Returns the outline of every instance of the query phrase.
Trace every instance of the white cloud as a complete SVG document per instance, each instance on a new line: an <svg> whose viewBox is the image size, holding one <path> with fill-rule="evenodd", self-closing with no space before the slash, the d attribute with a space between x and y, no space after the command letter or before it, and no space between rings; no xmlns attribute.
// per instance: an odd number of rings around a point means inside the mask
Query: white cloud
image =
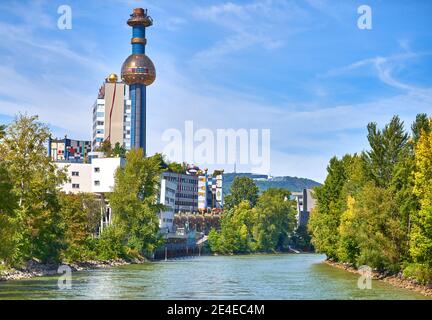
<svg viewBox="0 0 432 320"><path fill-rule="evenodd" d="M290 36L294 34L306 30L299 27L298 22L310 19L307 12L302 9L294 1L280 1L262 0L240 5L231 2L205 7L198 7L193 10L192 14L197 19L206 21L220 27L227 32L227 35L212 46L197 53L195 57L195 62L202 62L207 66L209 60L215 61L230 53L239 51L256 45L268 50L274 50L283 47Z"/></svg>
<svg viewBox="0 0 432 320"><path fill-rule="evenodd" d="M397 89L416 92L417 94L422 95L430 96L431 92L431 88L422 88L401 82L393 76L393 71L397 68L402 68L410 60L416 59L422 56L429 56L431 53L417 53L409 51L405 41L401 45L406 52L385 57L379 56L372 58L363 59L346 66L330 70L323 74L318 76L318 78L322 78L335 77L350 74L359 69L371 66L379 80L387 85Z"/></svg>

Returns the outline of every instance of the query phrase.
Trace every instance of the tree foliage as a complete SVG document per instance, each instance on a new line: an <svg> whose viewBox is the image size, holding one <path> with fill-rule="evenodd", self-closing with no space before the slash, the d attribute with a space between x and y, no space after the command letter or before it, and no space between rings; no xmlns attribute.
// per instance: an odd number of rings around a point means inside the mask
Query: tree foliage
<svg viewBox="0 0 432 320"><path fill-rule="evenodd" d="M322 186L315 188L315 196L317 200L317 204L310 216L309 225L309 230L313 236L312 241L315 248L320 252L325 252L329 257L333 259L337 257L337 244L339 240L339 235L336 231L340 223L340 217L345 208L345 201L343 201L342 192L345 184L347 180L346 163L350 160L350 156L346 156L340 160L335 157L331 159L327 169L328 174L324 183Z"/></svg>
<svg viewBox="0 0 432 320"><path fill-rule="evenodd" d="M13 234L12 239L16 239L16 245L11 255L15 260L22 261L35 258L45 261L58 261L62 244L62 237L60 207L58 199L59 187L65 180L65 173L57 168L48 156L45 145L50 133L47 127L39 122L35 116L18 115L16 119L7 129L0 147L0 156L3 168L8 172L13 211L7 218L12 225Z"/></svg>
<svg viewBox="0 0 432 320"><path fill-rule="evenodd" d="M91 259L129 258L152 252L159 243L157 214L162 207L156 204L160 174L162 169L158 156L145 158L142 150L133 150L127 153L127 164L116 172L115 188L109 199L114 212L114 225L106 227L100 236L99 231L103 200L91 194L63 194L59 189L66 181L65 169L60 170L47 153L46 142L50 136L47 126L39 122L37 116L18 115L14 122L7 127L0 126L0 264L5 263L9 266L21 266L31 259L36 259L44 263L85 261ZM117 145L111 151L111 146L105 143L104 147L110 156L123 156L124 149Z"/></svg>
<svg viewBox="0 0 432 320"><path fill-rule="evenodd" d="M115 175L115 186L113 192L109 195L109 199L112 209L116 213L114 216L114 225L118 232L122 238L122 243L134 252L141 253L151 253L160 243L160 239L158 235L158 214L162 207L161 205L156 203L158 193L159 182L162 171L160 165L159 157L144 157L143 149L134 149L127 153L125 166L118 169Z"/></svg>
<svg viewBox="0 0 432 320"><path fill-rule="evenodd" d="M289 199L290 195L288 191L284 189L269 189L262 194L258 199L255 207L251 207L250 201L246 199L241 202L224 215L222 219L220 232L212 230L209 235L210 248L214 252L226 254L257 252L268 252L287 249L289 241L296 223L295 211L293 201Z"/></svg>
<svg viewBox="0 0 432 320"><path fill-rule="evenodd" d="M421 264L425 264L428 268L432 268L432 132L429 130L423 130L419 138L415 151L415 160L416 170L414 176L414 192L419 200L420 208L413 216L413 224L410 236L410 252L415 262ZM432 128L432 118L429 122L429 127Z"/></svg>
<svg viewBox="0 0 432 320"><path fill-rule="evenodd" d="M258 196L259 190L252 178L246 177L236 177L231 185L230 194L225 197L225 208L228 210L238 205L243 201L248 201L251 207L255 206Z"/></svg>
<svg viewBox="0 0 432 320"><path fill-rule="evenodd" d="M415 277L423 282L432 281L432 136L431 132L432 122L425 114L419 114L411 127L411 135L404 130L403 122L396 115L382 130L378 129L376 123L371 123L367 126L370 149L359 155L346 155L342 159L332 158L328 167L328 174L323 186L316 188L315 193L317 204L310 217L309 229L312 235L312 242L318 251L327 254L328 258L344 262L349 262L358 266L365 264L378 269L396 272L404 269L404 274Z"/></svg>
<svg viewBox="0 0 432 320"><path fill-rule="evenodd" d="M60 199L61 211L64 234L64 240L65 248L62 253L62 260L70 262L79 261L84 261L96 258L95 243L95 237L101 213L101 201L95 198L94 194L79 193L81 194L61 194Z"/></svg>

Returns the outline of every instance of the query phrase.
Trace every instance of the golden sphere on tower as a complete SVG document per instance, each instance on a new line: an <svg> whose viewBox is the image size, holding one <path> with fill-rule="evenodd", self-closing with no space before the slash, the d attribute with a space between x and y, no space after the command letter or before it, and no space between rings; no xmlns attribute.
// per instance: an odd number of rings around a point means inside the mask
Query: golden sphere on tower
<svg viewBox="0 0 432 320"><path fill-rule="evenodd" d="M144 54L132 54L127 58L123 64L121 71L121 75L122 79L125 83L129 85L134 84L143 84L147 86L151 85L155 81L156 75L155 67L152 61Z"/></svg>
<svg viewBox="0 0 432 320"><path fill-rule="evenodd" d="M113 83L118 81L118 76L114 73L110 74L106 79L108 83L109 82Z"/></svg>

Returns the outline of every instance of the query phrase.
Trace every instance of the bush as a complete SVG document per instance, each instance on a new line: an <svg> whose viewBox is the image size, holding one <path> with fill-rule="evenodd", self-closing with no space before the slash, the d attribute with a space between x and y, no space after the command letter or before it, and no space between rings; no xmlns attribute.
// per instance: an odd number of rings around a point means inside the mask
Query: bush
<svg viewBox="0 0 432 320"><path fill-rule="evenodd" d="M105 260L115 259L122 258L126 258L127 256L126 249L123 243L122 235L116 227L112 226L107 226L109 227L104 228L103 232L98 240L96 250L98 259Z"/></svg>
<svg viewBox="0 0 432 320"><path fill-rule="evenodd" d="M424 264L423 264L414 263L410 264L406 267L405 268L403 272L404 277L414 279L420 283L426 285L432 283L432 269L428 267L428 266Z"/></svg>

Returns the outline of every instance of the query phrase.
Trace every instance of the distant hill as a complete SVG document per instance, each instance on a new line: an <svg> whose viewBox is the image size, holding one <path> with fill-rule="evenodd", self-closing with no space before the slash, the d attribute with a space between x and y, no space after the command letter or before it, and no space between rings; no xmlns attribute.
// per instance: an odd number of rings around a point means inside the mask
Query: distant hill
<svg viewBox="0 0 432 320"><path fill-rule="evenodd" d="M270 178L266 175L247 173L224 173L224 177L223 190L224 194L228 194L232 183L235 177L240 176L246 176L254 179L256 184L261 192L266 190L270 188L282 188L287 189L292 192L296 192L301 191L306 188L307 190L316 186L320 186L321 184L313 180L305 178L292 177L288 176L278 177L272 177Z"/></svg>

